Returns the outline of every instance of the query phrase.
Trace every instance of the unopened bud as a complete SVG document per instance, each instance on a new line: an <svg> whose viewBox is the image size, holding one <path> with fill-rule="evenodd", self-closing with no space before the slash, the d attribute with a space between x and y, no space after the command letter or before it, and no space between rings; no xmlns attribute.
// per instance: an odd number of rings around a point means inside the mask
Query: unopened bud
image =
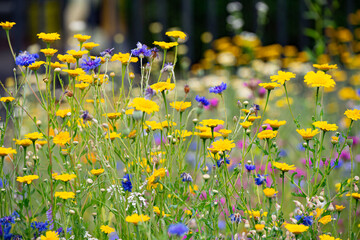
<svg viewBox="0 0 360 240"><path fill-rule="evenodd" d="M132 72L129 73L129 78L132 79L136 78L135 77L135 74Z"/></svg>
<svg viewBox="0 0 360 240"><path fill-rule="evenodd" d="M190 88L188 84L187 83L184 87L184 91L186 95L187 94L190 92Z"/></svg>
<svg viewBox="0 0 360 240"><path fill-rule="evenodd" d="M65 94L67 97L72 97L73 96L73 92L71 91L66 91Z"/></svg>
<svg viewBox="0 0 360 240"><path fill-rule="evenodd" d="M113 72L111 72L110 75L110 77L113 77L111 78L115 77L115 73Z"/></svg>
<svg viewBox="0 0 360 240"><path fill-rule="evenodd" d="M44 78L43 81L44 83L48 83L49 82L48 78Z"/></svg>

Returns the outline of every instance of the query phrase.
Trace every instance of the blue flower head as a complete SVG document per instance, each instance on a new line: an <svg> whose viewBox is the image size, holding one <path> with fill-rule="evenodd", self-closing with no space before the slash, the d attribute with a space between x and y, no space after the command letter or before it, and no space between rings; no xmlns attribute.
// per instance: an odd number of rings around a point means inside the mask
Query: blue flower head
<svg viewBox="0 0 360 240"><path fill-rule="evenodd" d="M30 54L26 51L22 52L20 52L20 54L16 57L16 61L15 61L17 65L22 66L28 67L30 65L35 62L38 57L39 59L39 55L37 54Z"/></svg>
<svg viewBox="0 0 360 240"><path fill-rule="evenodd" d="M88 58L87 60L85 59L84 58L82 64L81 62L81 67L84 71L88 72L97 68L101 65L101 59L97 57L94 59Z"/></svg>
<svg viewBox="0 0 360 240"><path fill-rule="evenodd" d="M255 165L247 164L245 164L245 166L246 170L250 172L251 171L255 170L256 169Z"/></svg>
<svg viewBox="0 0 360 240"><path fill-rule="evenodd" d="M195 97L195 100L204 106L208 106L210 103L206 98L202 96L202 97L198 95Z"/></svg>
<svg viewBox="0 0 360 240"><path fill-rule="evenodd" d="M231 214L229 217L232 223L240 223L242 220L241 215L238 213L234 214Z"/></svg>
<svg viewBox="0 0 360 240"><path fill-rule="evenodd" d="M181 177L183 182L192 182L193 180L190 174L189 174L185 172L181 174L180 177Z"/></svg>
<svg viewBox="0 0 360 240"><path fill-rule="evenodd" d="M313 223L313 216L298 215L296 216L295 217L295 218L298 222L299 225L301 223L306 226L311 226Z"/></svg>
<svg viewBox="0 0 360 240"><path fill-rule="evenodd" d="M174 235L181 236L185 234L189 231L189 229L185 224L181 223L176 223L178 224L171 224L168 229L168 233L171 235Z"/></svg>
<svg viewBox="0 0 360 240"><path fill-rule="evenodd" d="M48 230L48 225L49 225L47 221L43 222L35 222L37 221L31 223L31 228L38 231L40 233L44 231Z"/></svg>
<svg viewBox="0 0 360 240"><path fill-rule="evenodd" d="M217 166L220 167L223 163L224 165L225 160L224 162L224 158L221 158L221 159L217 161ZM230 164L230 160L227 158L225 158L226 162L226 164Z"/></svg>
<svg viewBox="0 0 360 240"><path fill-rule="evenodd" d="M223 91L226 90L227 86L227 84L223 82L221 84L214 87L211 87L209 90L210 93L221 94L222 94Z"/></svg>
<svg viewBox="0 0 360 240"><path fill-rule="evenodd" d="M259 177L255 178L255 184L260 186L261 185L266 181L266 176L269 176L266 174L267 175L262 175L258 174L256 175Z"/></svg>
<svg viewBox="0 0 360 240"><path fill-rule="evenodd" d="M131 54L133 55L141 58L146 57L150 57L152 53L152 50L148 48L145 44L141 44L139 41L137 44L137 48L131 50Z"/></svg>
<svg viewBox="0 0 360 240"><path fill-rule="evenodd" d="M128 174L126 174L123 178L121 184L122 182L122 186L125 191L131 192L132 190L132 184L130 179L130 175Z"/></svg>
<svg viewBox="0 0 360 240"><path fill-rule="evenodd" d="M145 92L145 99L151 100L152 98L156 93L151 87L148 87Z"/></svg>
<svg viewBox="0 0 360 240"><path fill-rule="evenodd" d="M107 55L111 56L113 53L114 48L110 48L106 49L104 51L100 52L100 55L103 57Z"/></svg>

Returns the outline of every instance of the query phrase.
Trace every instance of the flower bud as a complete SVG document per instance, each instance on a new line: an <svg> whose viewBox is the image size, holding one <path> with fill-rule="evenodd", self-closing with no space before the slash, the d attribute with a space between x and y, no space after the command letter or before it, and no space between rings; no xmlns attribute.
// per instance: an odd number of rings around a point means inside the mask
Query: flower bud
<svg viewBox="0 0 360 240"><path fill-rule="evenodd" d="M202 176L205 181L209 180L210 179L210 175L209 174L205 174Z"/></svg>
<svg viewBox="0 0 360 240"><path fill-rule="evenodd" d="M88 184L93 184L93 180L92 179L88 179L86 180Z"/></svg>
<svg viewBox="0 0 360 240"><path fill-rule="evenodd" d="M37 126L40 126L42 124L41 120L37 120L36 123Z"/></svg>
<svg viewBox="0 0 360 240"><path fill-rule="evenodd" d="M135 77L135 74L132 72L129 73L129 78L132 79L136 78Z"/></svg>
<svg viewBox="0 0 360 240"><path fill-rule="evenodd" d="M56 73L60 73L61 72L61 68L55 68L54 71Z"/></svg>
<svg viewBox="0 0 360 240"><path fill-rule="evenodd" d="M200 121L196 118L195 118L191 121L195 124L196 124Z"/></svg>
<svg viewBox="0 0 360 240"><path fill-rule="evenodd" d="M43 78L43 82L46 83L50 82L49 81L48 78Z"/></svg>
<svg viewBox="0 0 360 240"><path fill-rule="evenodd" d="M69 211L70 214L75 214L75 211L71 209Z"/></svg>
<svg viewBox="0 0 360 240"><path fill-rule="evenodd" d="M65 95L68 97L73 97L73 92L69 90L67 90L66 92L65 90Z"/></svg>
<svg viewBox="0 0 360 240"><path fill-rule="evenodd" d="M115 77L115 73L113 72L111 72L110 75L110 77L113 77L111 78Z"/></svg>
<svg viewBox="0 0 360 240"><path fill-rule="evenodd" d="M187 83L184 87L184 91L186 95L187 94L190 92L190 88L188 84Z"/></svg>

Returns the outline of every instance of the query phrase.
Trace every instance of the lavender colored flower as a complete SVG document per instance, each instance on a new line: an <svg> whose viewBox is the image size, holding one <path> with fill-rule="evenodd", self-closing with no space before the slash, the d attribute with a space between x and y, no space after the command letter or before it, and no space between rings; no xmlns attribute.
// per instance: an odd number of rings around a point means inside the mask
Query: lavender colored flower
<svg viewBox="0 0 360 240"><path fill-rule="evenodd" d="M85 59L84 58L82 64L81 62L81 67L84 71L88 72L97 68L101 65L101 59L97 57L94 59L88 58L87 60Z"/></svg>
<svg viewBox="0 0 360 240"><path fill-rule="evenodd" d="M227 86L227 84L223 82L221 84L214 87L211 87L209 90L210 93L221 94L222 94L223 91L226 90Z"/></svg>
<svg viewBox="0 0 360 240"><path fill-rule="evenodd" d="M20 54L16 57L16 61L15 61L17 65L22 66L28 67L30 64L34 63L39 56L38 54L31 54L26 51L22 52L20 52Z"/></svg>
<svg viewBox="0 0 360 240"><path fill-rule="evenodd" d="M306 226L311 226L313 223L313 216L312 216L299 215L295 216L295 218L298 222L298 224L301 223Z"/></svg>
<svg viewBox="0 0 360 240"><path fill-rule="evenodd" d="M46 212L47 221L49 224L49 230L52 230L54 228L53 219L53 213L51 205L50 207Z"/></svg>
<svg viewBox="0 0 360 240"><path fill-rule="evenodd" d="M107 55L111 56L113 53L114 48L110 48L106 49L104 51L100 52L100 55L103 57Z"/></svg>
<svg viewBox="0 0 360 240"><path fill-rule="evenodd" d="M203 96L199 96L198 94L195 98L195 100L204 106L207 106L211 103Z"/></svg>
<svg viewBox="0 0 360 240"><path fill-rule="evenodd" d="M92 119L92 117L87 110L83 110L85 111L82 111L82 113L80 117L84 120L82 121L91 121Z"/></svg>
<svg viewBox="0 0 360 240"><path fill-rule="evenodd" d="M221 159L217 161L217 166L220 167L221 167L221 165L225 163L224 158L221 158ZM226 158L225 157L226 163L226 164L230 164L230 160Z"/></svg>
<svg viewBox="0 0 360 240"><path fill-rule="evenodd" d="M261 185L266 181L266 179L267 173L266 175L262 175L258 174L256 175L259 177L255 178L255 184L260 186Z"/></svg>
<svg viewBox="0 0 360 240"><path fill-rule="evenodd" d="M151 49L147 49L149 48L144 44L141 44L139 41L137 44L137 48L131 50L131 54L140 58L146 57L150 57L152 53Z"/></svg>
<svg viewBox="0 0 360 240"><path fill-rule="evenodd" d="M193 180L190 174L183 172L185 173L183 173L179 176L181 177L183 182L192 182Z"/></svg>
<svg viewBox="0 0 360 240"><path fill-rule="evenodd" d="M173 69L173 63L165 63L163 69L161 69L161 71L162 73L166 71L170 71L170 73Z"/></svg>
<svg viewBox="0 0 360 240"><path fill-rule="evenodd" d="M122 182L122 186L125 191L131 192L132 190L132 184L130 179L130 175L128 174L126 174L123 178L121 184Z"/></svg>
<svg viewBox="0 0 360 240"><path fill-rule="evenodd" d="M234 214L231 214L229 217L232 223L240 223L242 220L241 215L238 213Z"/></svg>
<svg viewBox="0 0 360 240"><path fill-rule="evenodd" d="M116 233L118 232L113 232L109 234L109 240L118 240L119 238L118 234Z"/></svg>
<svg viewBox="0 0 360 240"><path fill-rule="evenodd" d="M145 92L145 99L151 100L152 98L156 93L151 87L148 87Z"/></svg>
<svg viewBox="0 0 360 240"><path fill-rule="evenodd" d="M158 55L159 49L155 47L154 47L150 49L151 51L151 57L154 59L159 57L159 53Z"/></svg>
<svg viewBox="0 0 360 240"><path fill-rule="evenodd" d="M255 165L247 164L245 164L245 167L248 172L252 171L256 169Z"/></svg>
<svg viewBox="0 0 360 240"><path fill-rule="evenodd" d="M189 229L185 224L181 223L176 223L178 224L171 224L168 229L168 233L171 235L181 236L185 234L189 231Z"/></svg>

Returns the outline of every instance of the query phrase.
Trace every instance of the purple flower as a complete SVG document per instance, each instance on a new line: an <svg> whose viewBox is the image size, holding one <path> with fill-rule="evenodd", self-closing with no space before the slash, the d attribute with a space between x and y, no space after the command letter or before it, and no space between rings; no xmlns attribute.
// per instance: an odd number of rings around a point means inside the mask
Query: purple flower
<svg viewBox="0 0 360 240"><path fill-rule="evenodd" d="M52 230L54 228L53 221L53 217L52 215L53 213L51 205L50 207L46 212L47 220L49 223L49 230Z"/></svg>
<svg viewBox="0 0 360 240"><path fill-rule="evenodd" d="M185 172L181 174L180 177L181 177L183 182L192 182L193 180L190 174L189 174Z"/></svg>
<svg viewBox="0 0 360 240"><path fill-rule="evenodd" d="M153 59L157 58L160 56L158 55L159 49L155 47L150 49L151 51L151 55Z"/></svg>
<svg viewBox="0 0 360 240"><path fill-rule="evenodd" d="M221 94L222 94L223 91L226 90L227 86L227 84L223 82L221 84L214 87L211 87L209 90L210 93Z"/></svg>
<svg viewBox="0 0 360 240"><path fill-rule="evenodd" d="M238 213L234 214L231 214L229 217L232 223L240 223L242 219L240 214Z"/></svg>
<svg viewBox="0 0 360 240"><path fill-rule="evenodd" d="M210 105L210 103L206 98L202 96L202 97L198 95L195 97L195 100L204 106L206 106Z"/></svg>
<svg viewBox="0 0 360 240"><path fill-rule="evenodd" d="M151 49L147 49L149 48L144 44L141 44L139 41L137 44L137 48L136 48L132 50L131 49L131 54L135 56L137 56L141 58L146 57L150 57L152 53Z"/></svg>
<svg viewBox="0 0 360 240"><path fill-rule="evenodd" d="M224 159L222 157L221 159L217 161L217 166L220 167L221 167L221 165L225 163ZM230 160L226 158L225 157L226 163L226 164L230 164Z"/></svg>
<svg viewBox="0 0 360 240"><path fill-rule="evenodd" d="M22 66L28 67L30 64L34 63L39 56L38 54L30 54L26 51L22 52L20 52L20 54L16 57L16 61L15 61L17 65Z"/></svg>
<svg viewBox="0 0 360 240"><path fill-rule="evenodd" d="M259 177L255 178L255 184L260 186L261 185L266 181L266 179L267 173L266 175L262 175L258 174L256 175Z"/></svg>
<svg viewBox="0 0 360 240"><path fill-rule="evenodd" d="M86 59L81 63L81 67L84 71L88 72L95 69L101 65L101 59L97 57L94 59L88 58L86 61Z"/></svg>
<svg viewBox="0 0 360 240"><path fill-rule="evenodd" d="M245 167L248 172L252 171L256 169L255 165L247 164L245 164Z"/></svg>
<svg viewBox="0 0 360 240"><path fill-rule="evenodd" d="M163 69L161 69L161 71L162 73L166 71L170 71L170 73L173 69L173 64L171 63L165 63Z"/></svg>
<svg viewBox="0 0 360 240"><path fill-rule="evenodd" d="M107 55L111 56L113 53L114 48L110 48L106 49L104 51L100 52L100 55L103 57Z"/></svg>
<svg viewBox="0 0 360 240"><path fill-rule="evenodd" d="M148 87L145 92L145 99L149 100L153 98L152 97L155 95L155 92L152 88Z"/></svg>
<svg viewBox="0 0 360 240"><path fill-rule="evenodd" d="M311 226L313 223L313 216L312 216L299 215L295 216L295 218L298 222L298 224L301 223L306 226Z"/></svg>
<svg viewBox="0 0 360 240"><path fill-rule="evenodd" d="M87 121L91 121L92 119L92 117L87 110L84 110L81 115L81 119L82 118L84 122Z"/></svg>
<svg viewBox="0 0 360 240"><path fill-rule="evenodd" d="M38 233L40 233L47 230L48 228L49 223L47 221L43 222L38 222L36 221L31 223L31 228L38 231ZM36 237L38 237L37 235Z"/></svg>
<svg viewBox="0 0 360 240"><path fill-rule="evenodd" d="M131 192L132 190L132 184L130 179L130 175L128 174L126 174L123 178L121 184L122 182L122 186L125 191Z"/></svg>
<svg viewBox="0 0 360 240"><path fill-rule="evenodd" d="M185 224L181 223L176 223L178 224L171 224L168 229L168 233L171 235L174 235L181 236L185 234L189 231L189 229Z"/></svg>

